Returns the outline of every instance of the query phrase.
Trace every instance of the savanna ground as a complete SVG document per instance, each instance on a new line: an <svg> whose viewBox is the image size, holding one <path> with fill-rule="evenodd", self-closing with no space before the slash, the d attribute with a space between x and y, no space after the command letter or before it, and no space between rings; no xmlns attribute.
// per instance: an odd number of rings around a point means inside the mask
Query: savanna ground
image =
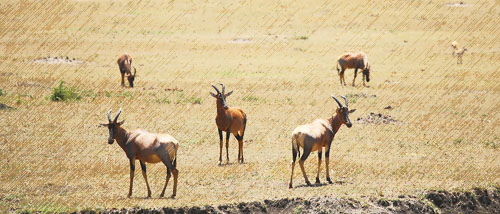
<svg viewBox="0 0 500 214"><path fill-rule="evenodd" d="M0 5L0 102L15 109L0 108L0 211L35 211L50 212L113 208L202 206L291 197L305 198L329 195L341 198L383 197L388 198L430 190L468 190L475 187L499 187L500 175L500 1L464 1L463 5L450 1L362 1L162 1L19 1L3 0ZM179 185L176 199L158 199L165 177L164 164L147 165L153 199L146 199L145 183L137 167L133 197L128 199L129 166L125 154L118 145L107 145L108 130L97 125L106 121L106 111L112 108L115 113L122 107L127 130L139 128L154 132L171 134L181 142L178 157ZM358 109L349 117L354 123L353 128L341 127L334 140L330 158L331 174L336 184L307 188L299 170L295 171L294 189L288 189L291 167L291 133L295 127L318 118L328 118L335 113L336 104L329 95L333 94L349 96L350 108ZM220 82L235 93L227 100L229 106L240 107L249 115L244 147L245 164L237 164L237 141L231 136L229 165L217 166L219 147L215 120L215 100L209 95L211 83ZM340 85L335 65L337 57L343 52L366 51L373 70L369 87L362 87L360 74L355 87ZM116 60L124 52L131 54L137 70L135 88L120 88L120 77ZM61 80L83 95L79 101L53 102L48 98ZM402 122L395 124L356 123L357 117L366 117L371 112L389 115ZM463 65L457 65L449 45L454 39L468 48L463 58ZM33 60L49 56L75 58L83 63L40 64ZM317 156L314 152L305 163L310 180L315 181ZM353 71L346 72L346 83L352 82ZM320 179L325 184L324 162ZM171 195L172 182L165 193Z"/></svg>

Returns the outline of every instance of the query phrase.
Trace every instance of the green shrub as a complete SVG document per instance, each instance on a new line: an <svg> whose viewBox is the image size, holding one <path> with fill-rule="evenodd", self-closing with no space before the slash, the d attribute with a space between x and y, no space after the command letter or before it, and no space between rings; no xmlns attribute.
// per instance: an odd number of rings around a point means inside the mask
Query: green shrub
<svg viewBox="0 0 500 214"><path fill-rule="evenodd" d="M77 101L81 99L82 97L77 91L77 89L73 87L68 87L64 86L64 81L60 81L58 86L54 88L52 93L50 96L50 100L58 102L61 101L70 101L74 100Z"/></svg>
<svg viewBox="0 0 500 214"><path fill-rule="evenodd" d="M0 96L1 96L5 95L5 91L4 93L2 89L0 89Z"/></svg>

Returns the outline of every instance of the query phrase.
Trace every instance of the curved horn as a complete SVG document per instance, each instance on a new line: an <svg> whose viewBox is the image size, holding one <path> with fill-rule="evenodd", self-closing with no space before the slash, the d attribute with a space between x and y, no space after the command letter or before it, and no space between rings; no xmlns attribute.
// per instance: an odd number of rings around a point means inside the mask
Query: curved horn
<svg viewBox="0 0 500 214"><path fill-rule="evenodd" d="M332 94L333 95L331 95L333 99L337 102L340 108L344 107L343 106L339 100Z"/></svg>
<svg viewBox="0 0 500 214"><path fill-rule="evenodd" d="M117 122L117 120L122 111L122 108L120 108L120 109L116 116L115 115L115 120L114 118L113 122Z"/></svg>
<svg viewBox="0 0 500 214"><path fill-rule="evenodd" d="M226 93L225 92L225 85L223 83L219 83L222 87L222 94Z"/></svg>
<svg viewBox="0 0 500 214"><path fill-rule="evenodd" d="M344 99L345 103L345 105L348 109L348 101L346 97L342 95L340 96Z"/></svg>
<svg viewBox="0 0 500 214"><path fill-rule="evenodd" d="M212 84L210 85L216 90L219 95L220 93L220 92L216 86Z"/></svg>
<svg viewBox="0 0 500 214"><path fill-rule="evenodd" d="M111 109L110 109L107 114L108 120L110 122L111 122L111 118L110 115L112 111Z"/></svg>

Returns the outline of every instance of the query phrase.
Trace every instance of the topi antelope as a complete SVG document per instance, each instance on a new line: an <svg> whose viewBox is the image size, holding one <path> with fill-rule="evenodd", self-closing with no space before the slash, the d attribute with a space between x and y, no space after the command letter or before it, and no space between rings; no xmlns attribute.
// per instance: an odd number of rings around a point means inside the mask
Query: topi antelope
<svg viewBox="0 0 500 214"><path fill-rule="evenodd" d="M125 152L129 160L130 166L130 181L129 192L127 197L131 197L132 193L134 173L135 169L135 160L138 159L142 169L142 174L145 180L149 199L151 196L151 191L148 183L145 163L154 163L163 162L167 168L167 175L165 184L160 197L163 197L172 172L174 179L174 184L172 198L176 196L178 173L176 166L178 142L174 137L166 134L154 134L142 130L128 131L121 127L125 121L117 122L117 120L122 110L120 110L112 121L110 118L111 110L107 112L108 124L101 124L109 129L108 143L112 145L115 139L118 144Z"/></svg>
<svg viewBox="0 0 500 214"><path fill-rule="evenodd" d="M326 120L324 119L317 119L311 123L299 126L292 132L292 155L293 159L292 164L292 170L289 188L293 188L292 183L297 151L300 159L299 164L305 180L306 184L310 186L311 184L308 179L304 167L304 163L312 151L318 151L318 169L316 179L316 183L320 183L319 175L321 164L322 148L325 147L326 180L331 184L332 182L329 173L329 155L332 141L342 124L346 124L349 129L352 125L349 119L348 115L357 109L348 110L348 100L345 96L341 96L345 101L345 105L344 107L335 96L331 95L334 100L336 101L339 106L336 111L336 115ZM301 157L299 147L303 148L303 154Z"/></svg>
<svg viewBox="0 0 500 214"><path fill-rule="evenodd" d="M134 66L134 74L131 73L132 56L131 58L131 56L127 54L123 54L118 58L117 63L118 63L121 75L121 86L125 86L124 81L124 77L127 77L128 83L129 81L129 86L132 87L134 86L133 82L134 82L136 75L136 69Z"/></svg>
<svg viewBox="0 0 500 214"><path fill-rule="evenodd" d="M225 93L225 87L223 83L220 84L222 88L222 92L219 91L217 87L212 84L210 85L216 90L217 94L210 92L211 96L216 97L217 115L215 120L218 128L219 137L220 141L220 150L219 165L222 165L223 133L224 130L226 133L226 152L227 162L229 162L228 147L230 134L232 133L238 141L239 146L238 153L238 160L240 163L244 163L243 150L243 139L246 126L247 118L246 114L239 108L228 107L226 103L226 97L230 96L233 91Z"/></svg>
<svg viewBox="0 0 500 214"><path fill-rule="evenodd" d="M367 86L365 84L365 78L367 83L368 82L370 81L369 75L370 77L370 65L367 59L367 57L365 53L361 52L356 54L350 53L346 53L339 57L337 61L337 69L340 79L340 83L344 85L345 86L346 85L344 77L344 72L345 70L350 68L354 68L354 76L352 86L355 86L355 80L357 76L357 73L358 69L362 69L363 78L363 86ZM341 69L340 71L339 69L339 64Z"/></svg>

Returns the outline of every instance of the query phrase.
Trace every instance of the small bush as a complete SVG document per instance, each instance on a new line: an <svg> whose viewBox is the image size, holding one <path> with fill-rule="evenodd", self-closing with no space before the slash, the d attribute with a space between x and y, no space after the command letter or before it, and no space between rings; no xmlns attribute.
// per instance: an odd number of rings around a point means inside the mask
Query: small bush
<svg viewBox="0 0 500 214"><path fill-rule="evenodd" d="M5 95L5 91L4 93L2 89L0 89L0 96L1 96Z"/></svg>
<svg viewBox="0 0 500 214"><path fill-rule="evenodd" d="M77 91L77 89L73 87L68 87L64 86L64 81L60 81L58 86L54 88L52 93L50 96L50 100L58 102L61 101L70 101L74 100L77 101L81 99L82 97Z"/></svg>

